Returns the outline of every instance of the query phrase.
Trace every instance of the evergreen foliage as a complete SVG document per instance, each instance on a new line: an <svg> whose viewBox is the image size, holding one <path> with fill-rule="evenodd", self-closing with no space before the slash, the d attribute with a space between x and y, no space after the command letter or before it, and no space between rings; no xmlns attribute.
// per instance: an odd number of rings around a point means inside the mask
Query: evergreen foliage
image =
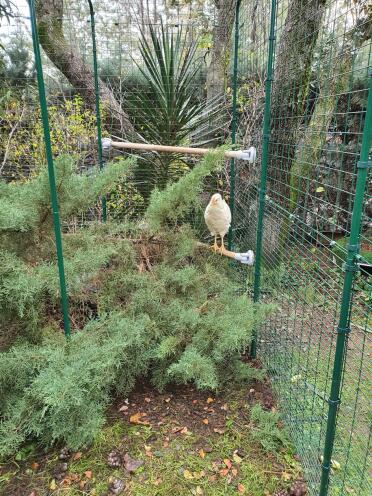
<svg viewBox="0 0 372 496"><path fill-rule="evenodd" d="M254 427L252 431L252 436L256 441L260 443L263 449L268 452L277 453L279 448L289 446L289 440L286 431L279 427L280 416L277 412L269 411L265 411L258 403L251 409L251 422L253 423Z"/></svg>
<svg viewBox="0 0 372 496"><path fill-rule="evenodd" d="M213 172L220 170L223 163L223 147L217 152L212 152L207 154L197 167L182 177L175 183L171 184L164 192L157 189L152 192L150 204L148 208L146 217L149 223L150 228L156 230L169 224L175 225L176 221L181 219L194 208L200 207L199 196L203 187L203 180Z"/></svg>
<svg viewBox="0 0 372 496"><path fill-rule="evenodd" d="M0 286L2 322L20 336L18 342L0 354L0 393L2 400L0 408L0 454L4 456L14 451L31 435L45 444L62 441L75 449L93 439L105 420L105 409L115 394L128 394L138 378L147 376L159 390L171 383L194 382L198 388L217 390L230 382L262 377L262 373L241 362L240 355L249 346L253 328L259 325L271 307L251 303L229 277L229 261L200 248L190 225L179 221L197 205L204 178L220 167L223 153L219 152L208 155L186 176L163 191L153 193L146 216L147 222L138 224L94 223L63 233L66 274L74 332L70 341L65 343L60 331L59 292L52 234L46 172L25 183L3 185L0 231L1 265ZM66 224L103 194L113 188L117 180L133 170L128 162L110 165L93 176L76 174L73 163L67 156L57 161L57 180L62 217Z"/></svg>

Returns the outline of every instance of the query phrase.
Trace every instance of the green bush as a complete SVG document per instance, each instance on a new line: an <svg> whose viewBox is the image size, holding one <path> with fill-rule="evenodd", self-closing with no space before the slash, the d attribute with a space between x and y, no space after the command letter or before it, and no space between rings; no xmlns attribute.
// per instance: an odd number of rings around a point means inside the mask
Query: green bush
<svg viewBox="0 0 372 496"><path fill-rule="evenodd" d="M338 239L333 246L333 251L337 258L337 262L340 267L346 259L347 253L347 247L349 243L349 237L343 237L345 238ZM372 264L372 251L363 250L362 246L359 253L366 263Z"/></svg>
<svg viewBox="0 0 372 496"><path fill-rule="evenodd" d="M250 415L253 428L251 433L253 438L261 445L264 450L268 452L277 453L280 448L289 446L289 439L285 430L279 426L280 416L277 412L266 411L257 403L252 409Z"/></svg>
<svg viewBox="0 0 372 496"><path fill-rule="evenodd" d="M72 338L66 343L60 330L59 294L45 172L28 183L2 186L4 193L3 199L16 214L12 221L5 214L0 223L0 243L2 264L0 317L13 318L24 338L0 354L0 456L11 454L29 437L37 437L45 446L59 440L75 448L91 441L105 421L105 408L116 394L128 394L140 377L147 376L158 389L164 389L168 384L194 382L198 388L217 390L232 382L260 378L262 374L241 361L240 357L250 344L253 328L259 325L271 309L267 306L253 304L229 277L229 261L200 247L189 224L177 222L173 212L182 217L196 204L204 177L221 165L221 152L207 157L181 182L189 194L183 195L175 184L153 195L146 217L148 222L126 225L109 222L105 224L92 223L82 228L67 231L63 235L66 272L73 328ZM66 223L98 196L106 192L131 169L127 164L107 166L95 179L77 175L69 159L63 158L57 164L57 177L63 218ZM34 336L34 344L30 343L26 331ZM26 237L28 243L15 241Z"/></svg>

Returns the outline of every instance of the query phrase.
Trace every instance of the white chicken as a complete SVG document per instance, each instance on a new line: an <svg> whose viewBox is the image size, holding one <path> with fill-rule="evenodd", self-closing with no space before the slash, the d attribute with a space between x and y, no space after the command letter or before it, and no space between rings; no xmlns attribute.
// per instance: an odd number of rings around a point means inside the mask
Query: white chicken
<svg viewBox="0 0 372 496"><path fill-rule="evenodd" d="M214 243L213 247L214 251L222 254L226 251L224 245L224 237L230 228L231 220L231 211L229 206L219 193L213 194L207 207L204 214L205 221L212 236L214 236ZM217 242L217 236L219 235L221 239L221 247L218 247Z"/></svg>

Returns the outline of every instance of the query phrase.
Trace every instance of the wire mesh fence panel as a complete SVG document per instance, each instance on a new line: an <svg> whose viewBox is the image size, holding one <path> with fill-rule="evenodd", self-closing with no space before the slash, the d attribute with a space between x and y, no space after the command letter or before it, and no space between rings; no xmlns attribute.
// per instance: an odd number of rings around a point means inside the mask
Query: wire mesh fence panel
<svg viewBox="0 0 372 496"><path fill-rule="evenodd" d="M201 202L205 207L211 192L221 191L230 202L233 212L230 246L236 252L259 248L255 268L233 265L230 272L240 289L258 300L274 304L276 309L263 328L257 329L257 355L267 369L296 452L300 455L310 494L326 494L328 470L323 448L332 444L330 407L339 408L330 469L329 495L372 495L369 452L371 435L371 316L371 214L370 177L365 195L356 195L357 178L362 166L370 172L368 156L361 160L362 142L371 145L371 125L366 117L370 70L372 65L371 10L368 0L267 0L220 2L152 2L132 1L125 4L101 0L94 3L95 16L90 15L89 2L35 2L46 87L52 152L56 156L66 153L73 156L79 171L93 171L99 163L92 27L94 21L99 81L99 98L103 137L159 144L213 147L231 138L240 148L257 147L258 156L254 165L241 160L227 161L221 173L207 179ZM46 158L35 74L27 2L18 1L18 14L0 27L5 54L0 60L1 151L0 174L7 181L23 179L38 173ZM138 165L130 181L123 182L107 195L108 218L121 221L141 218L154 188L163 188L194 167L198 160L181 154L137 153ZM104 204L98 200L91 210L64 227L65 231L102 218ZM350 247L353 205L362 204L359 245ZM339 335L344 332L340 404L330 394L338 380L336 364L340 362ZM201 209L190 217L200 241L209 239ZM352 291L341 299L347 271L354 271ZM103 159L115 161L127 152L111 150ZM340 316L347 310L347 325L340 327Z"/></svg>
<svg viewBox="0 0 372 496"><path fill-rule="evenodd" d="M275 303L278 309L258 333L258 355L267 367L296 450L300 454L311 495L319 493L337 336L346 256L354 202L363 202L355 194L358 161L360 156L368 94L368 71L371 65L371 11L366 2L322 1L243 2L241 7L239 91L246 99L241 98L239 129L240 138L252 137L255 144L262 144L261 133L264 109L263 82L266 77L270 37L269 12L275 8L275 53L273 65L266 189L264 209L261 270L259 281L261 300ZM350 329L343 372L341 397L331 469L329 494L370 494L372 489L368 461L370 441L371 333L369 312L370 302L370 277L368 259L371 248L370 197L366 193L362 220L360 252L365 264L356 275L350 309ZM258 161L258 167L245 173L237 171L235 203L239 205L237 213L246 227L241 236L236 231L234 241L254 238L259 208L260 173L264 165Z"/></svg>

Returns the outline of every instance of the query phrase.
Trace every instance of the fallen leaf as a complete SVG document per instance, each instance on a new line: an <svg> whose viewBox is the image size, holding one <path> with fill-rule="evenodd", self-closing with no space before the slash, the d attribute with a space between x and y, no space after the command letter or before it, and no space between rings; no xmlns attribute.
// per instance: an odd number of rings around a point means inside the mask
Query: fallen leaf
<svg viewBox="0 0 372 496"><path fill-rule="evenodd" d="M228 474L229 470L228 468L224 469L219 470L219 474L224 477Z"/></svg>
<svg viewBox="0 0 372 496"><path fill-rule="evenodd" d="M168 403L171 401L171 398L169 397L165 399L165 402Z"/></svg>
<svg viewBox="0 0 372 496"><path fill-rule="evenodd" d="M226 458L227 459L222 460L224 461L224 463L229 470L232 466L231 460Z"/></svg>
<svg viewBox="0 0 372 496"><path fill-rule="evenodd" d="M73 454L72 459L73 460L75 461L80 459L82 456L82 452L77 452Z"/></svg>
<svg viewBox="0 0 372 496"><path fill-rule="evenodd" d="M172 428L171 433L175 434L176 433L180 432L185 428L183 427L180 426Z"/></svg>
<svg viewBox="0 0 372 496"><path fill-rule="evenodd" d="M227 411L228 410L228 406L229 405L225 404L221 406L221 410Z"/></svg>
<svg viewBox="0 0 372 496"><path fill-rule="evenodd" d="M233 459L235 463L240 464L242 462L242 458L238 455L236 453L233 455Z"/></svg>
<svg viewBox="0 0 372 496"><path fill-rule="evenodd" d="M88 470L84 472L85 475L87 479L91 479L92 477L92 471L90 470Z"/></svg>
<svg viewBox="0 0 372 496"><path fill-rule="evenodd" d="M292 383L296 383L300 381L302 379L302 375L300 374L296 374L298 375L295 375L291 377L291 381Z"/></svg>
<svg viewBox="0 0 372 496"><path fill-rule="evenodd" d="M151 401L152 400L148 397L145 397L144 400L145 402L150 403Z"/></svg>
<svg viewBox="0 0 372 496"><path fill-rule="evenodd" d="M37 462L33 462L31 465L31 469L34 471L35 471L39 468L39 464Z"/></svg>
<svg viewBox="0 0 372 496"><path fill-rule="evenodd" d="M183 434L190 434L190 432L186 426L182 428L180 432Z"/></svg>
<svg viewBox="0 0 372 496"><path fill-rule="evenodd" d="M319 193L323 192L325 191L324 187L320 186L316 188L316 192Z"/></svg>
<svg viewBox="0 0 372 496"><path fill-rule="evenodd" d="M198 400L197 401L196 399L192 401L193 404L197 404Z"/></svg>
<svg viewBox="0 0 372 496"><path fill-rule="evenodd" d="M196 480L203 478L205 476L205 472L206 471L202 470L199 472L193 472L193 475L194 479L198 479Z"/></svg>
<svg viewBox="0 0 372 496"><path fill-rule="evenodd" d="M240 483L237 486L238 493L241 494L245 494L245 486Z"/></svg>
<svg viewBox="0 0 372 496"><path fill-rule="evenodd" d="M126 411L130 408L126 405L124 405L120 407L119 410L120 412L125 411Z"/></svg>
<svg viewBox="0 0 372 496"><path fill-rule="evenodd" d="M225 430L220 428L215 428L212 430L216 433L221 434L221 435L225 433Z"/></svg>
<svg viewBox="0 0 372 496"><path fill-rule="evenodd" d="M49 489L53 491L57 489L57 485L55 480L54 478L50 484Z"/></svg>
<svg viewBox="0 0 372 496"><path fill-rule="evenodd" d="M238 470L236 468L232 468L232 469L231 471L233 476L236 477L238 473Z"/></svg>
<svg viewBox="0 0 372 496"><path fill-rule="evenodd" d="M212 474L214 475L210 475L209 477L209 481L211 482L215 482L217 479L216 475Z"/></svg>
<svg viewBox="0 0 372 496"><path fill-rule="evenodd" d="M168 441L164 441L163 446L164 447L166 448L169 447L169 442Z"/></svg>
<svg viewBox="0 0 372 496"><path fill-rule="evenodd" d="M63 479L60 484L62 485L60 486L66 487L71 486L72 482L71 478L69 477L67 477Z"/></svg>
<svg viewBox="0 0 372 496"><path fill-rule="evenodd" d="M198 452L198 453L200 457L200 458L204 459L206 455L205 451L202 449L201 448Z"/></svg>
<svg viewBox="0 0 372 496"><path fill-rule="evenodd" d="M190 480L194 478L194 477L190 471L186 469L183 471L183 475L185 479Z"/></svg>
<svg viewBox="0 0 372 496"><path fill-rule="evenodd" d="M284 471L283 473L282 471L281 477L284 481L288 481L292 479L292 475L291 474Z"/></svg>
<svg viewBox="0 0 372 496"><path fill-rule="evenodd" d="M131 473L138 469L139 467L143 465L144 462L141 460L136 460L130 457L128 453L127 452L124 456L124 466L127 471Z"/></svg>
<svg viewBox="0 0 372 496"><path fill-rule="evenodd" d="M207 404L213 403L215 400L213 398L209 397L207 399Z"/></svg>
<svg viewBox="0 0 372 496"><path fill-rule="evenodd" d="M134 424L150 425L149 424L149 423L150 422L141 420L141 418L145 417L148 414L139 412L135 414L130 416L130 422Z"/></svg>
<svg viewBox="0 0 372 496"><path fill-rule="evenodd" d="M156 486L159 486L161 484L162 480L161 478L157 478L157 480L156 478L153 484Z"/></svg>
<svg viewBox="0 0 372 496"><path fill-rule="evenodd" d="M203 496L204 494L204 493L201 487L200 486L196 486L196 488L192 489L191 492L194 496Z"/></svg>
<svg viewBox="0 0 372 496"><path fill-rule="evenodd" d="M209 423L209 420L206 418L201 421L206 425L210 424Z"/></svg>
<svg viewBox="0 0 372 496"><path fill-rule="evenodd" d="M84 489L84 488L86 485L88 481L87 480L83 480L79 482L79 487L80 489Z"/></svg>

